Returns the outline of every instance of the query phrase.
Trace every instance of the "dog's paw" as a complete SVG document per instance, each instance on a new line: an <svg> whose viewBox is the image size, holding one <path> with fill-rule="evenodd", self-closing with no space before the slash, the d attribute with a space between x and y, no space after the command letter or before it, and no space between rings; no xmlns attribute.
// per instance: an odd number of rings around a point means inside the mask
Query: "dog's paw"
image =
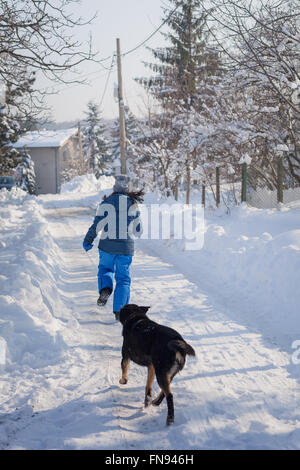
<svg viewBox="0 0 300 470"><path fill-rule="evenodd" d="M155 400L152 400L151 405L155 406L159 406L161 403L161 401L156 398Z"/></svg>
<svg viewBox="0 0 300 470"><path fill-rule="evenodd" d="M152 401L152 398L148 396L145 398L144 405L145 409L146 408L151 405Z"/></svg>
<svg viewBox="0 0 300 470"><path fill-rule="evenodd" d="M166 421L166 425L168 426L172 424L174 424L174 416L168 416Z"/></svg>
<svg viewBox="0 0 300 470"><path fill-rule="evenodd" d="M164 398L165 397L163 393L160 393L156 398L152 400L151 404L154 406L159 406L162 402Z"/></svg>
<svg viewBox="0 0 300 470"><path fill-rule="evenodd" d="M119 381L120 384L127 384L128 380L129 379L121 378Z"/></svg>

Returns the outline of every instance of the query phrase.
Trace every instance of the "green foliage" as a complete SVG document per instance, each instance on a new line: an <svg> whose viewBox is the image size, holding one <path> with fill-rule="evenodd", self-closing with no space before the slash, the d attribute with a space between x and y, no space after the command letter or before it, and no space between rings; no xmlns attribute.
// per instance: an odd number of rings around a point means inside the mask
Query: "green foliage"
<svg viewBox="0 0 300 470"><path fill-rule="evenodd" d="M166 23L169 27L169 32L164 34L165 38L170 44L166 47L151 50L157 63L146 64L156 75L148 79L139 79L162 103L164 107L173 106L175 101L183 102L186 108L193 105L201 82L208 75L213 75L217 73L220 67L220 60L217 52L208 46L207 18L208 12L202 8L203 0L169 0L170 6L164 8ZM177 7L175 12L173 6Z"/></svg>

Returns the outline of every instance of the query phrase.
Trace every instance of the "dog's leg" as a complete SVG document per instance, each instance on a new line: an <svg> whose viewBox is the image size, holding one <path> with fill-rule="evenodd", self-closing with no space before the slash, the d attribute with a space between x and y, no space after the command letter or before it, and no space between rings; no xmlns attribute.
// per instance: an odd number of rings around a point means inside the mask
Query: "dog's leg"
<svg viewBox="0 0 300 470"><path fill-rule="evenodd" d="M170 385L171 379L169 375L167 374L156 374L158 383L160 387L162 390L164 396L166 396L168 411L166 423L168 425L174 423L174 408L173 395L171 392ZM159 395L158 400L160 397Z"/></svg>
<svg viewBox="0 0 300 470"><path fill-rule="evenodd" d="M160 393L157 398L154 399L151 404L155 406L159 406L163 400L165 396L164 392L160 392Z"/></svg>
<svg viewBox="0 0 300 470"><path fill-rule="evenodd" d="M174 408L173 395L170 391L166 398L167 400L168 412L166 424L169 425L173 423L174 423Z"/></svg>
<svg viewBox="0 0 300 470"><path fill-rule="evenodd" d="M119 381L120 384L126 384L128 381L128 373L130 361L129 358L125 357L123 357L121 362L122 376L120 380Z"/></svg>
<svg viewBox="0 0 300 470"><path fill-rule="evenodd" d="M144 406L147 407L149 406L151 402L152 392L152 388L155 376L155 372L153 364L150 364L148 367L148 373L146 385L145 390L145 397Z"/></svg>

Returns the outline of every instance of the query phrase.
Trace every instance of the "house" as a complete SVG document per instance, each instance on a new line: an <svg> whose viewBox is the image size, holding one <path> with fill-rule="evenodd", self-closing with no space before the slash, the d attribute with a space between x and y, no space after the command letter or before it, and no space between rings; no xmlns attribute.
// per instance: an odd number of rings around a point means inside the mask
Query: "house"
<svg viewBox="0 0 300 470"><path fill-rule="evenodd" d="M20 138L18 142L13 145L18 150L26 149L35 164L35 169L37 188L37 194L55 193L59 192L62 181L63 172L69 169L79 160L78 141L78 128L67 129L54 131L47 130L31 132L26 134Z"/></svg>

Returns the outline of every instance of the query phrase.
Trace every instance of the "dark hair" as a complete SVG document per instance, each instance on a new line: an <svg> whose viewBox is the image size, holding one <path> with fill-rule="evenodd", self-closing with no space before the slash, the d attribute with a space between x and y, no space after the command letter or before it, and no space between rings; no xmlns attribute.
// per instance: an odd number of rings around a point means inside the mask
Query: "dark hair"
<svg viewBox="0 0 300 470"><path fill-rule="evenodd" d="M145 192L143 190L140 190L136 191L132 191L124 193L126 195L134 202L132 203L143 203L144 199ZM116 192L112 192L110 195L110 196L115 194L124 194L122 193ZM104 195L103 200L105 200L108 196Z"/></svg>
<svg viewBox="0 0 300 470"><path fill-rule="evenodd" d="M144 197L145 193L143 189L136 191L132 191L127 193L130 198L131 198L134 203L143 203L144 201Z"/></svg>

